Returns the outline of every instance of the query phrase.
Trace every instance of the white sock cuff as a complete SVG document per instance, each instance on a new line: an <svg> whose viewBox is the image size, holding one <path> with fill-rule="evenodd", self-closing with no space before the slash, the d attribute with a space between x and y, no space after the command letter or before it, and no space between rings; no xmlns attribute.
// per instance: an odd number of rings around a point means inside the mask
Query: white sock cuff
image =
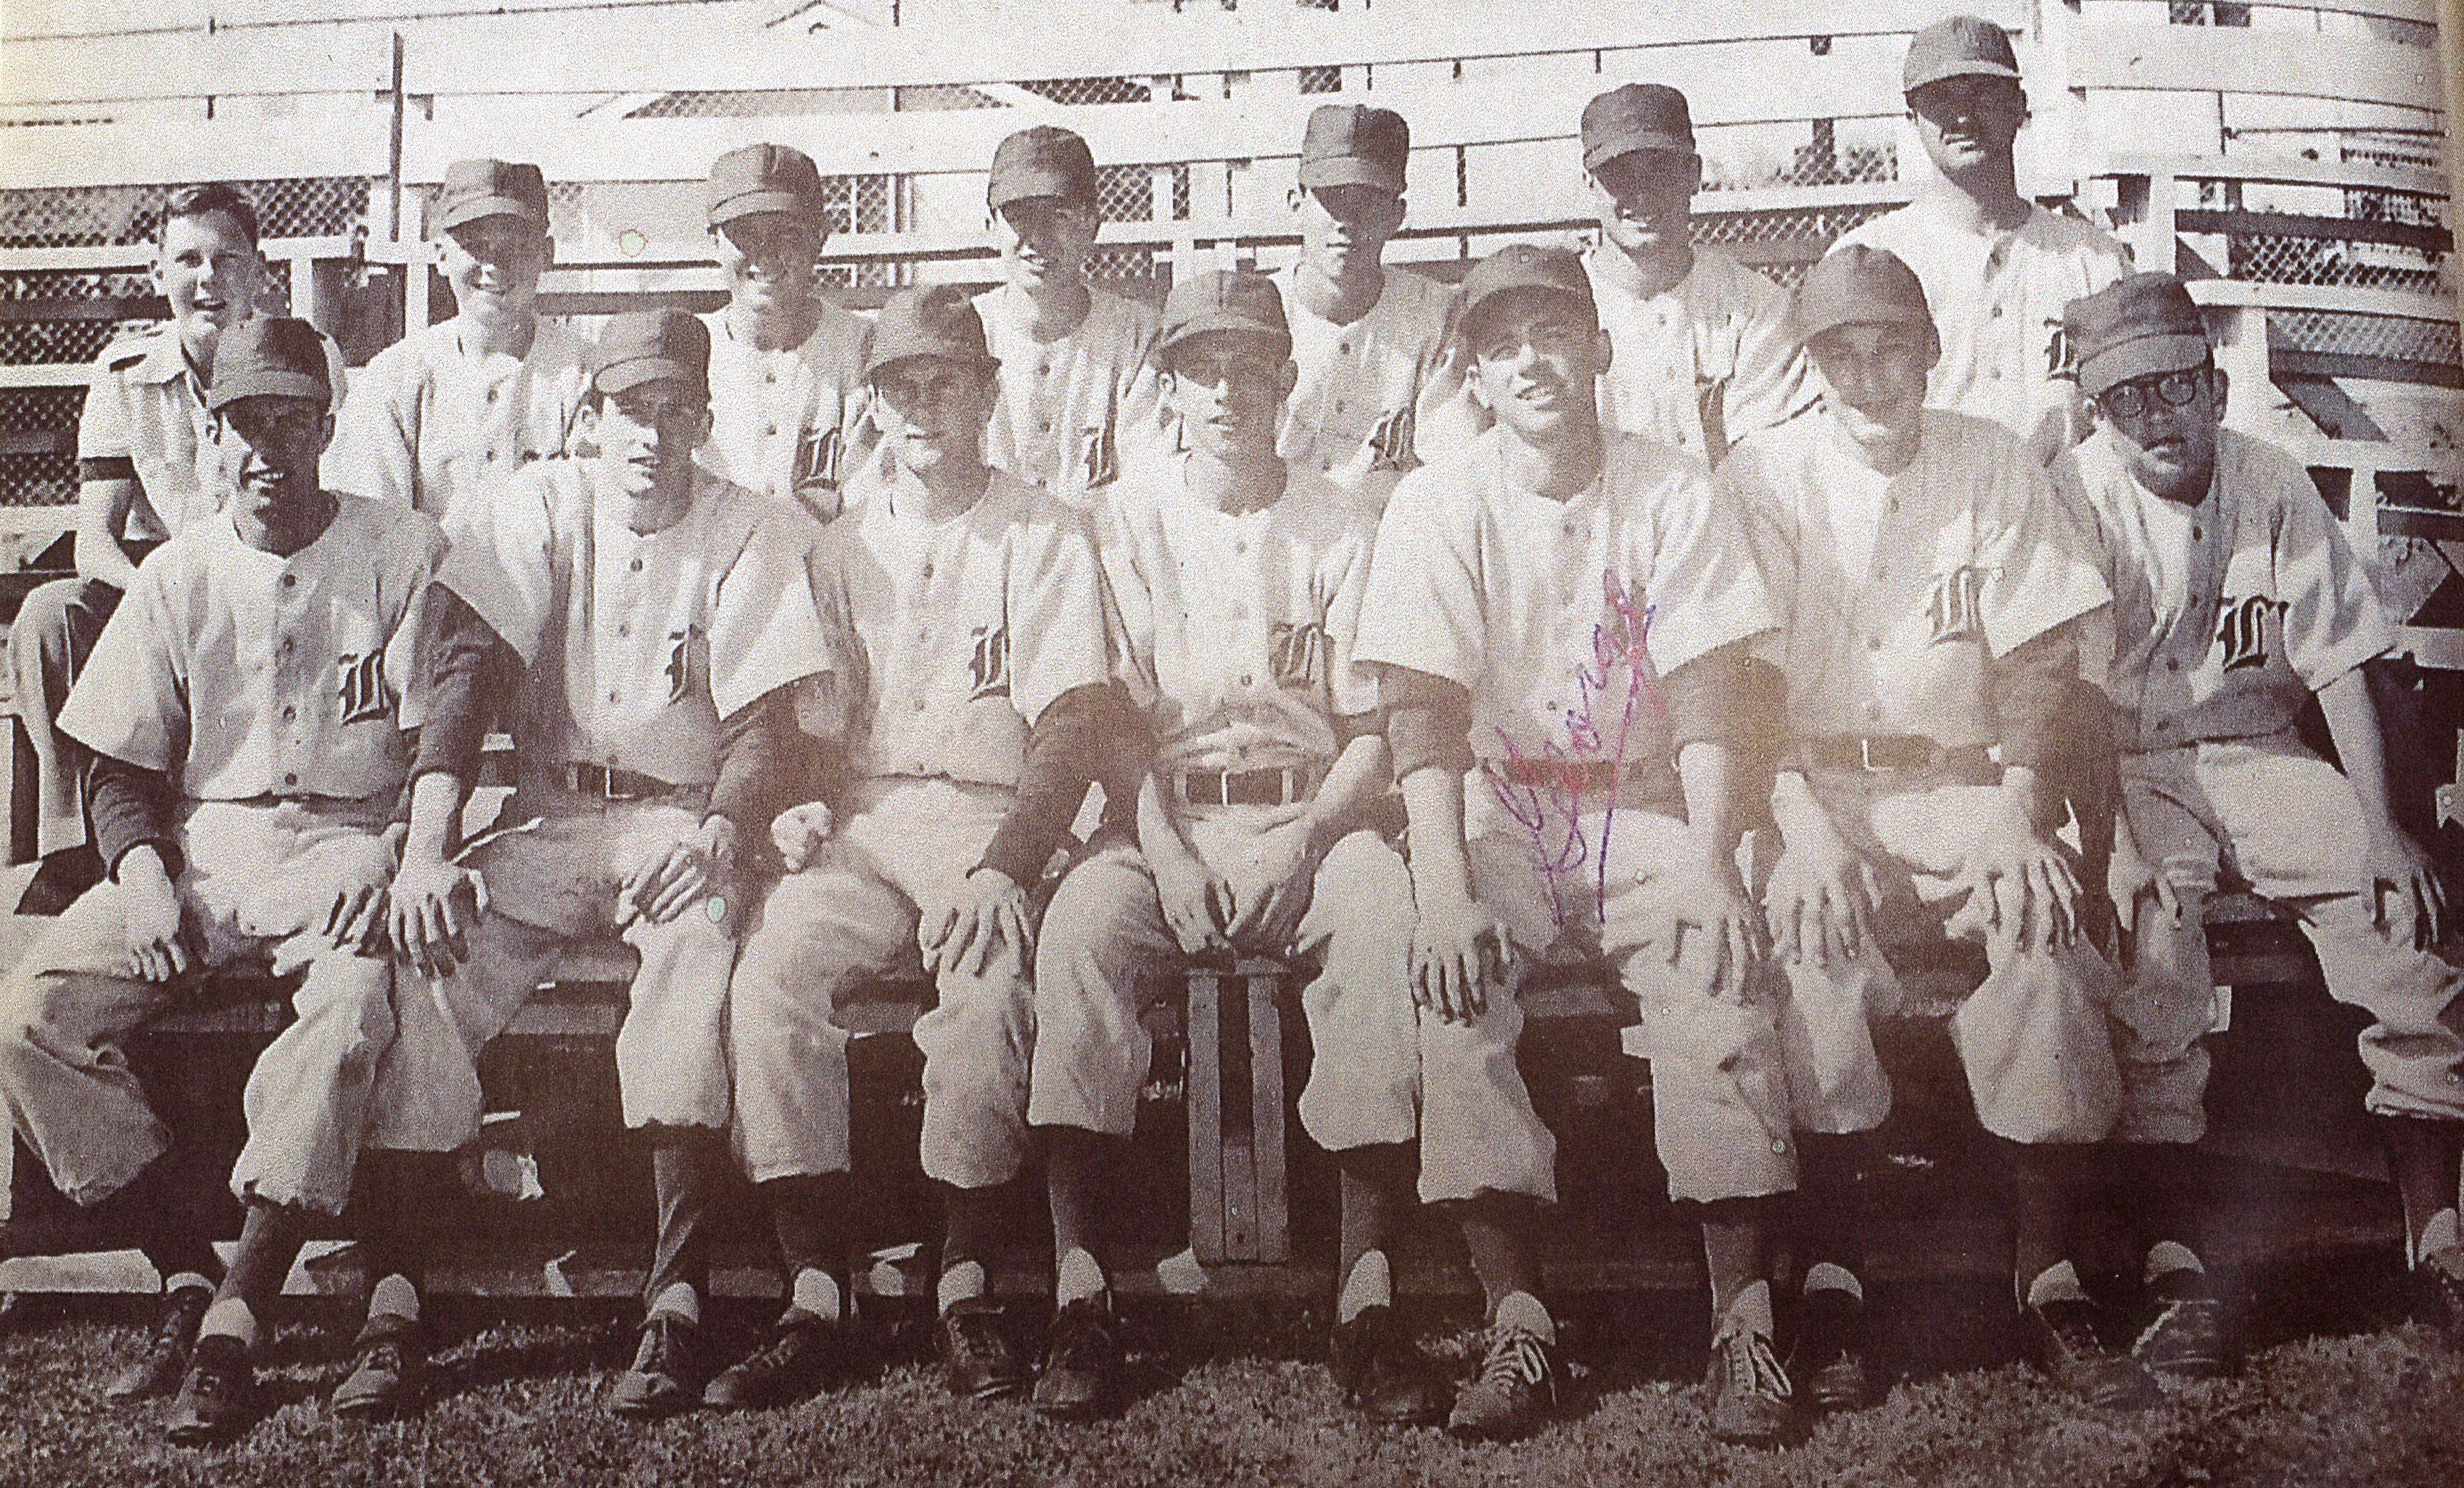
<svg viewBox="0 0 2464 1488"><path fill-rule="evenodd" d="M2169 1273L2187 1270L2202 1275L2206 1275L2206 1267L2200 1258L2187 1246L2167 1239L2151 1247L2146 1258L2143 1280L2150 1282Z"/></svg>
<svg viewBox="0 0 2464 1488"><path fill-rule="evenodd" d="M675 1318L689 1325L697 1325L700 1321L700 1306L697 1293L692 1284L682 1281L672 1282L653 1300L648 1311L649 1317L667 1316Z"/></svg>
<svg viewBox="0 0 2464 1488"><path fill-rule="evenodd" d="M2415 1261L2444 1250L2464 1246L2464 1221L2460 1221L2457 1209L2451 1207L2435 1212L2425 1224L2416 1243Z"/></svg>
<svg viewBox="0 0 2464 1488"><path fill-rule="evenodd" d="M1370 1249L1360 1256L1346 1278L1337 1303L1337 1323L1349 1323L1372 1305L1392 1305L1394 1298L1391 1260L1382 1249Z"/></svg>
<svg viewBox="0 0 2464 1488"><path fill-rule="evenodd" d="M942 1272L936 1289L936 1300L938 1310L945 1313L960 1302L983 1296L988 1288L988 1278L980 1262L966 1260Z"/></svg>
<svg viewBox="0 0 2464 1488"><path fill-rule="evenodd" d="M1108 1279L1100 1263L1090 1252L1083 1247L1072 1247L1062 1258L1056 1269L1056 1307L1065 1307L1076 1302L1102 1298L1108 1290Z"/></svg>
<svg viewBox="0 0 2464 1488"><path fill-rule="evenodd" d="M2087 1300L2087 1295L2073 1263L2065 1258L2047 1268L2032 1280L2027 1290L2026 1304L2033 1307L2059 1302Z"/></svg>
<svg viewBox="0 0 2464 1488"><path fill-rule="evenodd" d="M163 1295L166 1298L182 1290L193 1288L212 1292L215 1288L215 1281L202 1274L192 1271L183 1271L165 1277L163 1286Z"/></svg>
<svg viewBox="0 0 2464 1488"><path fill-rule="evenodd" d="M1517 1291L1509 1294L1501 1300L1496 1310L1495 1324L1502 1328L1512 1328L1532 1333L1553 1346L1558 1338L1553 1319L1538 1299L1528 1292Z"/></svg>
<svg viewBox="0 0 2464 1488"><path fill-rule="evenodd" d="M382 1316L414 1323L421 1318L421 1302L419 1293L408 1278L397 1273L383 1277L370 1291L366 1312L371 1321Z"/></svg>
<svg viewBox="0 0 2464 1488"><path fill-rule="evenodd" d="M834 1322L842 1320L845 1313L844 1294L837 1280L825 1271L808 1267L798 1271L791 1284L790 1303L795 1308L812 1316Z"/></svg>
<svg viewBox="0 0 2464 1488"><path fill-rule="evenodd" d="M260 1338L260 1326L252 1309L246 1302L237 1298L219 1299L209 1305L200 1324L199 1337L228 1337L236 1339L253 1354Z"/></svg>
<svg viewBox="0 0 2464 1488"><path fill-rule="evenodd" d="M1767 1280L1756 1280L1736 1293L1724 1315L1715 1322L1715 1341L1742 1332L1756 1334L1768 1339L1776 1334L1771 1284Z"/></svg>
<svg viewBox="0 0 2464 1488"><path fill-rule="evenodd" d="M1844 1266L1825 1261L1810 1267L1804 1279L1803 1291L1808 1295L1823 1290L1834 1290L1848 1294L1861 1303L1865 1299L1860 1280Z"/></svg>

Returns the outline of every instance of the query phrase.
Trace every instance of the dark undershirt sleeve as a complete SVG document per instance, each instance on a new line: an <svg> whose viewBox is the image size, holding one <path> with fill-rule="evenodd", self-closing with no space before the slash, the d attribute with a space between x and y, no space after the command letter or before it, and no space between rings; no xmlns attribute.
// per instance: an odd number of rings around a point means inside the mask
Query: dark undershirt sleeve
<svg viewBox="0 0 2464 1488"><path fill-rule="evenodd" d="M1741 754L1751 752L1775 730L1777 710L1769 689L1776 671L1748 656L1744 642L1719 647L1683 665L1661 681L1671 728L1673 751L1694 742L1721 743Z"/></svg>
<svg viewBox="0 0 2464 1488"><path fill-rule="evenodd" d="M1395 777L1398 782L1421 767L1436 765L1459 774L1471 770L1474 760L1470 745L1470 693L1462 685L1427 672L1389 665L1381 670L1380 685Z"/></svg>
<svg viewBox="0 0 2464 1488"><path fill-rule="evenodd" d="M1118 684L1107 683L1075 688L1056 698L1036 721L1029 738L1015 798L977 867L996 868L1023 887L1032 888L1042 877L1046 863L1067 835L1091 783L1107 775L1115 759L1120 730L1138 728L1135 710Z"/></svg>
<svg viewBox="0 0 2464 1488"><path fill-rule="evenodd" d="M1353 714L1337 714L1331 721L1338 754L1357 738L1385 733L1389 725L1383 708Z"/></svg>
<svg viewBox="0 0 2464 1488"><path fill-rule="evenodd" d="M425 723L421 730L411 778L434 771L456 776L466 791L474 784L492 714L489 697L505 695L503 685L519 674L519 659L462 597L440 584L429 586L421 623L427 627L429 666L416 685L425 689Z"/></svg>
<svg viewBox="0 0 2464 1488"><path fill-rule="evenodd" d="M797 727L791 687L774 689L720 722L717 777L711 794L710 811L733 821L741 842L767 836L772 820L789 804L813 798L818 774L816 742Z"/></svg>
<svg viewBox="0 0 2464 1488"><path fill-rule="evenodd" d="M2056 750L2063 724L2062 708L2079 668L2074 624L2066 622L2014 647L1991 666L1991 694L1998 699L2002 764L2041 770Z"/></svg>
<svg viewBox="0 0 2464 1488"><path fill-rule="evenodd" d="M90 774L88 792L96 848L110 877L117 882L121 862L132 848L149 843L155 846L168 873L176 878L183 860L168 825L175 793L166 775L107 755L97 755Z"/></svg>
<svg viewBox="0 0 2464 1488"><path fill-rule="evenodd" d="M82 458L77 462L80 481L139 480L132 457L123 455Z"/></svg>

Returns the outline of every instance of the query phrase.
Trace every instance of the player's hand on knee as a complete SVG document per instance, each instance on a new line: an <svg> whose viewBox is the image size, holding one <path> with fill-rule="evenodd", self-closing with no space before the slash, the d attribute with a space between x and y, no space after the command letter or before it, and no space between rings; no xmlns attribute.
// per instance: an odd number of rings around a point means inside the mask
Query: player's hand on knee
<svg viewBox="0 0 2464 1488"><path fill-rule="evenodd" d="M2438 943L2446 908L2444 892L2431 860L2416 842L2399 829L2391 828L2383 833L2374 833L2369 855L2374 926L2391 938L2408 935L2412 946L2424 950Z"/></svg>
<svg viewBox="0 0 2464 1488"><path fill-rule="evenodd" d="M670 847L666 854L646 866L628 886L629 900L645 920L653 925L671 924L694 905L726 893L736 858L735 826L729 818L715 815L706 819L693 836Z"/></svg>
<svg viewBox="0 0 2464 1488"><path fill-rule="evenodd" d="M1827 821L1801 828L1788 842L1766 888L1765 912L1771 953L1786 964L1844 965L1859 957L1873 938L1876 894L1872 872Z"/></svg>
<svg viewBox="0 0 2464 1488"><path fill-rule="evenodd" d="M789 807L775 818L771 826L772 842L788 872L800 872L812 862L834 830L834 819L829 807L822 801L809 801Z"/></svg>
<svg viewBox="0 0 2464 1488"><path fill-rule="evenodd" d="M935 976L952 973L978 977L993 965L994 957L1006 948L1015 957L1021 971L1031 964L1032 947L1026 928L1025 890L1000 869L979 866L969 873L959 893L946 910L946 927L932 944L921 947Z"/></svg>
<svg viewBox="0 0 2464 1488"><path fill-rule="evenodd" d="M129 852L121 858L120 877L128 973L148 982L163 983L186 974L198 961L193 926L189 925L185 907L159 858L150 847Z"/></svg>
<svg viewBox="0 0 2464 1488"><path fill-rule="evenodd" d="M341 868L339 886L321 926L321 933L333 946L365 955L378 954L387 940L389 887L398 866L395 843L385 836L371 837Z"/></svg>
<svg viewBox="0 0 2464 1488"><path fill-rule="evenodd" d="M1511 974L1511 949L1505 928L1493 911L1477 900L1469 899L1422 908L1416 925L1411 962L1412 986L1416 1003L1445 1021L1467 1023L1485 1013L1491 994L1502 989Z"/></svg>
<svg viewBox="0 0 2464 1488"><path fill-rule="evenodd" d="M407 856L392 882L387 913L390 938L398 960L431 977L447 977L468 960L467 936L487 908L485 882L475 870L447 860L415 853Z"/></svg>
<svg viewBox="0 0 2464 1488"><path fill-rule="evenodd" d="M1965 912L1980 917L1989 933L2013 936L2024 950L2043 950L2069 945L2078 935L2079 885L2068 860L2058 848L2038 836L2023 817L2011 811L1982 833L1956 881L1969 891Z"/></svg>
<svg viewBox="0 0 2464 1488"><path fill-rule="evenodd" d="M1172 935L1184 953L1193 957L1232 953L1232 944L1225 931L1238 916L1230 886L1193 853L1183 848L1158 843L1148 853L1149 866L1156 886L1158 903Z"/></svg>
<svg viewBox="0 0 2464 1488"><path fill-rule="evenodd" d="M1660 948L1665 963L1673 968L1688 961L1708 971L1710 994L1724 1001L1742 1002L1749 970L1766 951L1762 920L1731 864L1713 860L1669 874L1661 886L1666 895L1655 908L1650 943Z"/></svg>
<svg viewBox="0 0 2464 1488"><path fill-rule="evenodd" d="M1244 890L1234 891L1236 909L1224 930L1231 943L1259 954L1277 955L1290 947L1312 902L1316 871L1324 857L1310 832L1306 804L1283 807L1283 819L1273 823L1255 874Z"/></svg>

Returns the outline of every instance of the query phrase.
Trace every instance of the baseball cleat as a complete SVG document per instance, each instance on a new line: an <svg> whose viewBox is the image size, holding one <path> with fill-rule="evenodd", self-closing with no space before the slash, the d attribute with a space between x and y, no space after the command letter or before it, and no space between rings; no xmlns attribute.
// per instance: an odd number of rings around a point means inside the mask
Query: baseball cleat
<svg viewBox="0 0 2464 1488"><path fill-rule="evenodd" d="M751 1353L712 1379L702 1393L702 1404L719 1410L758 1409L793 1402L820 1390L846 1371L848 1327L791 1305L777 1322L767 1339Z"/></svg>
<svg viewBox="0 0 2464 1488"><path fill-rule="evenodd" d="M2464 1247L2445 1248L2422 1258L2411 1271L2412 1309L2414 1320L2432 1331L2450 1350L2464 1352Z"/></svg>
<svg viewBox="0 0 2464 1488"><path fill-rule="evenodd" d="M192 1351L190 1363L165 1422L165 1436L176 1446L203 1446L226 1439L242 1428L255 1404L256 1381L245 1344L235 1338L218 1335L199 1339Z"/></svg>
<svg viewBox="0 0 2464 1488"><path fill-rule="evenodd" d="M637 1418L659 1418L690 1409L702 1395L696 1376L696 1325L671 1313L656 1313L647 1320L632 1366L616 1381L609 1406L617 1415Z"/></svg>
<svg viewBox="0 0 2464 1488"><path fill-rule="evenodd" d="M1113 1400L1123 1361L1116 1324L1106 1299L1092 1298L1077 1300L1061 1310L1052 1326L1045 1363L1034 1385L1030 1403L1038 1412L1056 1419L1084 1420L1102 1414Z"/></svg>
<svg viewBox="0 0 2464 1488"><path fill-rule="evenodd" d="M1479 1374L1457 1397L1445 1427L1450 1433L1469 1439L1511 1440L1535 1431L1556 1408L1560 1370L1555 1346L1527 1328L1492 1325Z"/></svg>
<svg viewBox="0 0 2464 1488"><path fill-rule="evenodd" d="M963 1299L942 1313L936 1331L936 1343L951 1390L963 1399L989 1400L1014 1395L1028 1387L1030 1373L1001 1330L999 1309L988 1298Z"/></svg>
<svg viewBox="0 0 2464 1488"><path fill-rule="evenodd" d="M1856 1411L1871 1403L1874 1389L1867 1360L1862 1301L1845 1290L1824 1286L1804 1295L1797 1334L1789 1363L1789 1371L1799 1384L1805 1406L1817 1412Z"/></svg>
<svg viewBox="0 0 2464 1488"><path fill-rule="evenodd" d="M1419 1354L1394 1306L1372 1305L1334 1328L1330 1343L1330 1366L1347 1404L1380 1423L1409 1426L1432 1426L1445 1420L1450 1403L1443 1384Z"/></svg>
<svg viewBox="0 0 2464 1488"><path fill-rule="evenodd" d="M171 1392L181 1384L202 1320L212 1299L210 1288L186 1285L170 1294L140 1357L106 1385L105 1397L115 1402L128 1402Z"/></svg>
<svg viewBox="0 0 2464 1488"><path fill-rule="evenodd" d="M2223 1305L2214 1296L2207 1276L2193 1269L2180 1268L2159 1277L2151 1288L2156 1310L2132 1346L2131 1357L2161 1379L2182 1380L2221 1376L2231 1371L2231 1361Z"/></svg>
<svg viewBox="0 0 2464 1488"><path fill-rule="evenodd" d="M424 1397L429 1351L418 1322L388 1316L370 1319L357 1341L354 1367L333 1394L329 1407L336 1416L356 1419L373 1419L404 1414L416 1410Z"/></svg>
<svg viewBox="0 0 2464 1488"><path fill-rule="evenodd" d="M2099 1327L2102 1310L2094 1301L2085 1298L2055 1301L2027 1307L2021 1318L2030 1358L2056 1385L2093 1407L2111 1410L2138 1409L2152 1403L2159 1392L2154 1379L2136 1361L2106 1346Z"/></svg>
<svg viewBox="0 0 2464 1488"><path fill-rule="evenodd" d="M1768 1336L1742 1327L1714 1342L1705 1386L1711 1390L1710 1430L1715 1439L1735 1444L1761 1446L1775 1445L1794 1430L1796 1415L1793 1386Z"/></svg>

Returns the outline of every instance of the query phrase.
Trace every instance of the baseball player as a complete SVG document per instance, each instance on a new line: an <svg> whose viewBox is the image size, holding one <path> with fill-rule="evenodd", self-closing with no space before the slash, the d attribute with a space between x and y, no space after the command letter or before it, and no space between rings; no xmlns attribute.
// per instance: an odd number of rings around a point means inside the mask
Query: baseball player
<svg viewBox="0 0 2464 1488"><path fill-rule="evenodd" d="M1118 474L1124 452L1156 440L1156 385L1147 361L1157 324L1152 308L1088 284L1084 269L1100 222L1095 168L1086 141L1067 129L1040 124L1006 137L996 151L988 181L988 201L1006 282L974 300L992 356L999 360L999 398L985 439L989 464L1081 507Z"/></svg>
<svg viewBox="0 0 2464 1488"><path fill-rule="evenodd" d="M1495 425L1469 445L1403 478L1379 523L1354 659L1377 667L1409 826L1409 875L1337 922L1328 966L1408 965L1413 1004L1375 975L1311 990L1317 1060L1301 1109L1313 1137L1331 1149L1419 1140L1419 1196L1454 1209L1491 1307L1489 1341L1479 1377L1457 1397L1448 1429L1474 1437L1527 1432L1555 1405L1555 1325L1535 1294L1532 1224L1555 1196L1552 1137L1534 1116L1515 1062L1520 970L1537 960L1603 957L1639 999L1654 1077L1660 1145L1677 1196L1705 1201L1723 1352L1771 1377L1768 1282L1753 1242L1761 1203L1793 1185L1793 1165L1771 997L1753 989L1753 908L1737 875L1730 775L1746 642L1768 628L1773 615L1734 514L1715 503L1701 461L1661 444L1603 432L1594 383L1611 358L1580 260L1571 252L1514 245L1483 261L1464 281L1463 321L1474 392ZM1717 1414L1725 1423L1750 1406L1724 1383Z"/></svg>
<svg viewBox="0 0 2464 1488"><path fill-rule="evenodd" d="M979 316L958 290L945 285L894 295L877 321L867 372L884 457L858 473L847 517L824 529L812 574L835 660L828 689L843 717L846 789L835 813L819 805L785 812L772 828L789 872L769 895L736 973L730 1023L740 1155L772 1211L792 1301L766 1346L713 1384L710 1400L725 1406L778 1398L828 1374L844 1353L847 1125L847 1033L831 1021L837 997L861 980L902 970L931 974L939 999L912 1031L923 1058L922 1169L944 1190L948 1227L938 1291L938 1345L954 1390L979 1399L1023 1389L1026 1372L999 1331L983 1265L999 1225L998 1191L1023 1162L1032 1017L1028 896L1086 796L1093 761L1124 720L1110 676L1097 566L1081 514L1016 476L985 465L981 438L1001 393Z"/></svg>
<svg viewBox="0 0 2464 1488"><path fill-rule="evenodd" d="M1174 286L1155 352L1166 405L1182 429L1185 450L1126 473L1098 503L1099 557L1128 636L1127 667L1155 748L1138 793L1135 829L1108 834L1067 873L1042 923L1035 972L1036 1031L1027 1119L1044 1136L1056 1257L1058 1318L1032 1403L1045 1413L1070 1418L1100 1412L1112 1397L1120 1360L1105 1271L1097 1259L1098 1211L1134 1121L1152 1050L1139 1018L1151 976L1205 953L1314 954L1329 938L1328 922L1365 903L1358 866L1400 866L1374 834L1355 830L1390 778L1374 689L1350 660L1375 526L1364 511L1309 470L1288 470L1273 449L1281 403L1296 378L1281 296L1264 274L1211 273ZM1420 1376L1387 1369L1375 1387L1347 1367L1353 1397L1387 1418L1428 1420L1446 1403ZM1330 967L1329 977L1369 978L1404 1002L1399 961L1389 974ZM1355 1309L1341 1320L1347 1343L1378 1330Z"/></svg>
<svg viewBox="0 0 2464 1488"><path fill-rule="evenodd" d="M1582 256L1615 356L1600 384L1601 418L1609 429L1672 444L1716 466L1735 438L1802 413L1815 400L1802 354L1785 326L1786 293L1721 250L1693 244L1691 200L1703 178L1686 98L1675 89L1656 84L1625 84L1592 98L1580 121L1584 164L1600 228L1600 242Z"/></svg>
<svg viewBox="0 0 2464 1488"><path fill-rule="evenodd" d="M1943 348L1929 383L1927 405L1998 421L2020 434L2039 459L2048 461L2084 434L2060 334L2064 306L2129 273L2129 252L2117 239L2083 221L2037 208L2017 192L2013 142L2030 116L2011 39L1996 24L1979 17L1957 14L1917 33L1903 62L1903 88L1914 127L1939 176L1910 205L1859 226L1835 244L1885 249L1912 268L1923 284Z"/></svg>
<svg viewBox="0 0 2464 1488"><path fill-rule="evenodd" d="M616 929L642 956L615 1049L626 1125L648 1133L659 1207L641 1346L610 1400L621 1415L663 1415L697 1401L704 1368L695 1334L706 1279L706 1207L731 1116L725 1011L741 911L732 875L739 840L767 828L775 793L797 777L793 686L826 669L804 565L816 529L800 511L715 477L693 459L708 432L708 330L681 311L613 317L604 329L583 422L598 453L538 462L483 501L457 503L446 526L452 544L424 624L430 656L404 862L392 904L394 933L420 977L401 1000L402 1037L379 1076L371 1150L450 1154L478 1133L482 1104L474 1062L571 942ZM358 1364L335 1400L345 1414L399 1411L417 1397L421 1368L414 1225L384 1235ZM453 836L487 728L502 717L514 730L517 785L489 839L457 844ZM519 688L488 686L519 664Z"/></svg>
<svg viewBox="0 0 2464 1488"><path fill-rule="evenodd" d="M40 585L28 594L8 635L15 711L26 731L35 764L36 848L44 863L21 902L20 913L55 913L101 873L87 842L81 748L59 733L54 722L78 671L143 557L214 503L212 429L203 392L220 331L252 314L265 283L256 214L246 196L226 183L175 187L164 201L157 233L152 280L170 305L171 320L113 340L97 361L78 423L79 487L75 547L77 577ZM341 353L329 345L328 375L337 401L343 387Z"/></svg>
<svg viewBox="0 0 2464 1488"><path fill-rule="evenodd" d="M2123 804L2110 883L2132 949L2125 995L2116 1002L2123 1104L2114 1137L2143 1153L2147 1281L2156 1318L2139 1341L2140 1357L2167 1373L2214 1372L2226 1361L2212 1302L2176 1203L2183 1154L2201 1135L2212 993L2202 910L2220 881L2245 883L2293 913L2315 948L2329 994L2374 1016L2360 1049L2373 1081L2367 1107L2384 1120L2426 1321L2464 1346L2464 1237L2457 1229L2458 1133L2464 1130L2464 974L2431 952L2443 908L2429 859L2392 820L2380 731L2360 667L2396 640L2364 568L2299 460L2220 425L2228 389L2187 288L2169 274L2132 275L2070 306L2065 325L2097 430L2054 469L2092 515L2116 604L2117 651L2108 684L2117 709ZM2295 733L2295 713L2315 693L2343 768L2314 755Z"/></svg>
<svg viewBox="0 0 2464 1488"><path fill-rule="evenodd" d="M1405 120L1388 109L1329 104L1313 111L1305 127L1297 183L1289 195L1303 242L1298 259L1275 276L1290 324L1300 381L1287 403L1278 450L1292 469L1307 469L1347 490L1375 516L1397 482L1427 455L1469 436L1479 427L1478 409L1462 395L1463 369L1450 349L1454 296L1446 288L1419 274L1384 269L1383 249L1403 221L1409 133Z"/></svg>
<svg viewBox="0 0 2464 1488"><path fill-rule="evenodd" d="M378 1061L395 1035L383 910L402 832L392 823L410 751L395 711L409 667L414 616L444 543L432 521L409 511L323 490L317 470L332 427L327 341L303 320L256 318L221 331L207 399L222 512L201 514L143 562L60 716L61 728L94 752L94 831L109 873L30 946L0 991L0 1084L19 1135L71 1199L115 1212L165 1279L168 1305L141 1360L109 1388L121 1399L181 1386L166 1425L175 1443L206 1442L236 1430L253 1411L252 1348L297 1254L307 1214L339 1214L348 1196ZM236 960L269 955L277 974L305 969L292 998L297 1018L258 1058L244 1093L250 1136L231 1177L247 1215L231 1268L212 1288L207 1196L182 1191L198 1162L150 1110L118 1045L124 1036L196 992L205 975Z"/></svg>
<svg viewBox="0 0 2464 1488"><path fill-rule="evenodd" d="M338 487L375 498L406 502L442 521L462 491L495 491L526 462L562 454L588 387L587 353L580 338L537 315L539 279L554 257L545 184L537 164L466 159L448 167L433 208L440 271L454 295L456 314L381 351L360 374L342 411L328 467Z"/></svg>
<svg viewBox="0 0 2464 1488"><path fill-rule="evenodd" d="M820 522L839 514L841 482L859 458L863 358L870 323L831 302L817 289L816 264L829 230L818 170L809 156L786 146L763 143L730 151L713 164L708 189L710 231L731 295L727 306L709 315L713 430L703 457L715 471L741 486L797 503Z"/></svg>
<svg viewBox="0 0 2464 1488"><path fill-rule="evenodd" d="M1764 894L1776 953L1791 988L1781 1030L1803 1155L1803 1187L1815 1215L1796 1371L1818 1408L1846 1408L1866 1395L1856 1235L1863 1134L1886 1115L1891 1096L1867 1028L1903 996L1886 952L1931 932L1983 941L1991 971L1949 1019L1978 1116L2009 1167L2015 1208L2015 1288L2031 1350L2058 1384L2101 1406L2145 1403L2152 1381L2130 1358L2108 1349L2068 1248L2068 1214L2079 1157L2111 1130L2121 1097L2106 1021L2112 974L2078 930L2079 886L2038 775L2079 663L2075 623L2109 602L2105 585L2061 515L2047 477L2016 434L1979 418L1925 406L1926 375L1940 349L1916 274L1886 252L1852 245L1817 263L1797 288L1793 316L1827 386L1820 415L1747 436L1719 472L1724 490L1750 514L1785 626L1776 637L1791 738L1771 803L1785 844Z"/></svg>

